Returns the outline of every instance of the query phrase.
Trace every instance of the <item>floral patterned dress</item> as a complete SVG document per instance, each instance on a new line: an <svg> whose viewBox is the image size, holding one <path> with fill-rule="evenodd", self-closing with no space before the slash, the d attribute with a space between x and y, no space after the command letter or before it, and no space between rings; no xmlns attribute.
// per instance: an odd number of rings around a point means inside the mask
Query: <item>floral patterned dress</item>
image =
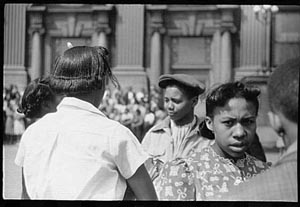
<svg viewBox="0 0 300 207"><path fill-rule="evenodd" d="M178 158L176 160L165 163L159 178L155 180L155 185L157 194L160 200L182 200L186 201L201 200L217 200L221 198L222 194L229 191L231 186L238 185L242 182L246 181L257 174L261 173L270 168L271 163L265 163L246 153L245 152L246 157L236 161L219 156L211 147L207 147L198 152L194 152L191 156L185 159Z"/></svg>

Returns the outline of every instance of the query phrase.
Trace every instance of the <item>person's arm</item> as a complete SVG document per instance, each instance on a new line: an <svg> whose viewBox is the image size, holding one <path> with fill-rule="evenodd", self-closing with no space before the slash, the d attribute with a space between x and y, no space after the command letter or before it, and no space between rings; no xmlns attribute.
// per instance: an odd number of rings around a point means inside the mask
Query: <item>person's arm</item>
<svg viewBox="0 0 300 207"><path fill-rule="evenodd" d="M135 195L137 200L157 200L157 196L152 182L148 173L144 165L141 165L137 170L133 176L128 179L127 180L128 183Z"/></svg>
<svg viewBox="0 0 300 207"><path fill-rule="evenodd" d="M22 170L22 190L21 199L30 199L29 195L28 195L25 183L24 176L23 167Z"/></svg>

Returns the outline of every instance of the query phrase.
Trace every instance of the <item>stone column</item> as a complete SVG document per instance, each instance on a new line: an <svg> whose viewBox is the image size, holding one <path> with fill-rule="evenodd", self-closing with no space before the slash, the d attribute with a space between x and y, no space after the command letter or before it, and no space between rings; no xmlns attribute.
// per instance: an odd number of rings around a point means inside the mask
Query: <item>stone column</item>
<svg viewBox="0 0 300 207"><path fill-rule="evenodd" d="M221 38L221 74L220 81L223 83L229 81L231 81L232 77L232 50L231 39L231 35L229 31L227 30L225 30L222 35Z"/></svg>
<svg viewBox="0 0 300 207"><path fill-rule="evenodd" d="M95 14L95 20L94 24L95 32L93 36L93 45L96 46L102 46L108 49L109 46L107 40L107 35L111 33L111 29L109 25L109 15L108 11L96 11L99 12Z"/></svg>
<svg viewBox="0 0 300 207"><path fill-rule="evenodd" d="M271 40L271 36L272 28L271 30L272 23L271 18L272 20L271 12L267 12L265 27L265 34L266 48L265 46L266 54L265 52L266 57L266 59L265 57L266 62L264 66L267 68L265 69L271 71Z"/></svg>
<svg viewBox="0 0 300 207"><path fill-rule="evenodd" d="M213 85L216 83L219 83L221 80L221 76L220 74L222 69L220 61L221 59L221 33L220 29L217 29L213 35L211 52L212 61L211 59L212 65L212 70L211 70L209 75L210 79L210 84Z"/></svg>
<svg viewBox="0 0 300 207"><path fill-rule="evenodd" d="M151 42L150 65L150 70L148 74L149 74L151 82L151 84L157 85L158 80L160 75L163 73L162 66L162 60L163 56L162 51L162 36L165 32L165 28L163 26L163 9L162 11L160 7L157 11L157 7L156 9L151 11L151 27L152 31Z"/></svg>
<svg viewBox="0 0 300 207"><path fill-rule="evenodd" d="M33 80L39 77L41 77L42 73L41 68L42 70L41 59L42 59L41 54L42 54L41 47L41 39L40 34L38 31L34 31L32 35L32 41L31 66L31 72L30 77L31 75L31 80Z"/></svg>
<svg viewBox="0 0 300 207"><path fill-rule="evenodd" d="M30 35L32 38L32 44L31 49L32 47L31 54L31 68L29 73L30 75L31 80L33 80L37 78L42 76L44 72L44 68L42 65L42 59L43 61L42 53L43 55L42 48L42 36L45 32L45 30L43 26L43 18L42 13L36 12L32 13L31 12L30 21L30 26L28 31Z"/></svg>
<svg viewBox="0 0 300 207"><path fill-rule="evenodd" d="M151 48L150 65L151 75L151 79L154 84L158 81L160 74L161 76L162 70L162 64L161 57L162 59L161 46L161 33L160 35L159 31L154 31L151 38Z"/></svg>
<svg viewBox="0 0 300 207"><path fill-rule="evenodd" d="M31 68L29 72L30 78L31 80L35 80L34 79L42 76L44 72L44 68L42 65L43 61L42 53L43 55L42 46L42 36L45 32L44 23L44 17L43 15L46 10L46 7L42 5L35 5L27 8L27 10L29 17L29 27L28 32L31 38L32 38L31 44Z"/></svg>
<svg viewBox="0 0 300 207"><path fill-rule="evenodd" d="M98 44L96 45L102 46L106 48L107 48L107 40L106 33L102 31L102 32L99 33L98 38Z"/></svg>
<svg viewBox="0 0 300 207"><path fill-rule="evenodd" d="M110 28L98 28L93 36L93 46L102 46L108 49L109 49L109 43L107 39L107 35L111 32Z"/></svg>

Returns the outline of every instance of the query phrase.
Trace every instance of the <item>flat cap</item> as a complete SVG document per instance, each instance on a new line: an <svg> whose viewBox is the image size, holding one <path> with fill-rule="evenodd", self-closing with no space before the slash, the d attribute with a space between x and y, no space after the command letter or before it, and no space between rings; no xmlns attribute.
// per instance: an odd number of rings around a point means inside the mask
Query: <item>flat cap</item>
<svg viewBox="0 0 300 207"><path fill-rule="evenodd" d="M184 85L193 89L198 92L198 95L202 94L205 90L205 88L204 84L203 84L192 76L191 75L183 74L164 74L159 77L159 81L158 83L159 87L164 89L165 88L169 85L175 82L177 82L180 84Z"/></svg>

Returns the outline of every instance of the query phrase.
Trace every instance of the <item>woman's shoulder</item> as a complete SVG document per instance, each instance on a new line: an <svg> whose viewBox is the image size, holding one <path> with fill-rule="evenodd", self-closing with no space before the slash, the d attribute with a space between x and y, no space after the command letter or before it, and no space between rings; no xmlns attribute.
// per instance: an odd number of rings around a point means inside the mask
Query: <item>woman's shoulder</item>
<svg viewBox="0 0 300 207"><path fill-rule="evenodd" d="M201 161L211 161L211 160L216 158L213 158L218 156L211 147L209 144L208 146L206 146L202 148L194 148L189 157L190 157L190 159Z"/></svg>

